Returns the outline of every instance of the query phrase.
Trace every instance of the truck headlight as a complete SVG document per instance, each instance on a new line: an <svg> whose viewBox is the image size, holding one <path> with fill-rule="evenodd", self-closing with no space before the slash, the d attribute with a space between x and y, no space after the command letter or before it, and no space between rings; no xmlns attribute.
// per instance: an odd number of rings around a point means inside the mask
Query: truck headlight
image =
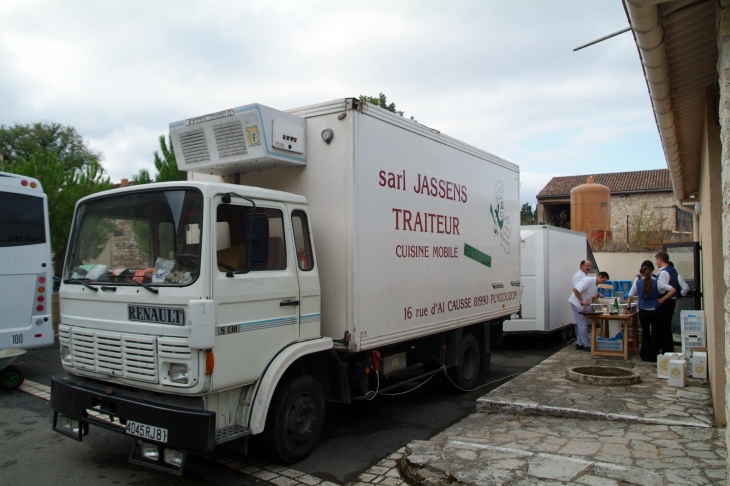
<svg viewBox="0 0 730 486"><path fill-rule="evenodd" d="M62 346L61 349L61 357L62 361L69 363L72 361L71 353L70 348L69 346Z"/></svg>
<svg viewBox="0 0 730 486"><path fill-rule="evenodd" d="M169 376L171 381L178 383L183 383L187 384L189 380L189 370L187 364L171 364L169 370Z"/></svg>
<svg viewBox="0 0 730 486"><path fill-rule="evenodd" d="M78 435L80 427L80 422L65 416L59 415L58 421L58 425L61 430L70 433L74 435Z"/></svg>
<svg viewBox="0 0 730 486"><path fill-rule="evenodd" d="M177 467L181 467L183 462L184 457L184 453L180 451L173 449L166 448L164 451L164 462Z"/></svg>
<svg viewBox="0 0 730 486"><path fill-rule="evenodd" d="M141 449L141 454L143 458L154 461L159 461L159 448L157 445L149 443L143 443Z"/></svg>

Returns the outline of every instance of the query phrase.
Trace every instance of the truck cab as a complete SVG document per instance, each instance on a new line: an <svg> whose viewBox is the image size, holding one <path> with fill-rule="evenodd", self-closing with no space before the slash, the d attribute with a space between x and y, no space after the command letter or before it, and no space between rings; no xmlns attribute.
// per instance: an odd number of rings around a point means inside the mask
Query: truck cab
<svg viewBox="0 0 730 486"><path fill-rule="evenodd" d="M89 412L105 413L118 419L102 427L124 427L127 434L164 443L166 449L184 451L207 451L219 443L251 434L249 421L259 385L268 365L287 348L332 349L332 339L322 338L319 325L320 289L305 197L263 189L199 182L154 184L104 193L79 201L61 287L62 321L59 331L62 363L70 378L53 377L54 428L79 440L88 423L101 421ZM152 398L165 393L171 410L144 411L133 402L136 397ZM268 405L266 392L261 393L258 424L264 425ZM182 428L173 424L180 418L193 422ZM289 351L301 357L303 351Z"/></svg>

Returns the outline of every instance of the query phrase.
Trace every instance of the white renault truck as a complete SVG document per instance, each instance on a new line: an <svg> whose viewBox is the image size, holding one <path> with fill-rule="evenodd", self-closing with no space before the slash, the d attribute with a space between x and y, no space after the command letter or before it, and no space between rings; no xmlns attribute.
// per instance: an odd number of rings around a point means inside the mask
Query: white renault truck
<svg viewBox="0 0 730 486"><path fill-rule="evenodd" d="M490 337L520 306L519 172L516 165L388 111L348 98L283 112L255 103L169 124L178 167L189 172L188 181L135 186L99 193L78 201L61 286L60 355L68 376L52 378L53 429L80 441L93 424L134 438L130 461L180 474L189 452L206 452L230 440L245 448L253 438L256 448L280 463L294 463L310 455L321 435L326 401L346 403L373 398L407 382L445 371L457 387L469 389L490 366Z"/></svg>

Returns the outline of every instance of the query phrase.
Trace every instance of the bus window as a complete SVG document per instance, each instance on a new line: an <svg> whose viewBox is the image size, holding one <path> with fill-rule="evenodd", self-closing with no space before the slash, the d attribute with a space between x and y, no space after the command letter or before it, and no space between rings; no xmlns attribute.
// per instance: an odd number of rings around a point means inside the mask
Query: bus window
<svg viewBox="0 0 730 486"><path fill-rule="evenodd" d="M46 242L43 199L39 197L7 192L0 192L0 208L2 208L2 216L0 216L0 247L7 247L40 244Z"/></svg>

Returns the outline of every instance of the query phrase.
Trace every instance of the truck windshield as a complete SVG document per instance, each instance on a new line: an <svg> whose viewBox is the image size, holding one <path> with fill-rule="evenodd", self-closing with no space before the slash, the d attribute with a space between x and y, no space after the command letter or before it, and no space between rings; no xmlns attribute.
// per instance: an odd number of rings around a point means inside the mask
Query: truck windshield
<svg viewBox="0 0 730 486"><path fill-rule="evenodd" d="M95 282L122 285L178 286L192 284L199 276L203 197L197 189L174 189L170 190L142 190L133 193L127 192L118 195L88 201L78 207L64 269L64 283L87 284Z"/></svg>

